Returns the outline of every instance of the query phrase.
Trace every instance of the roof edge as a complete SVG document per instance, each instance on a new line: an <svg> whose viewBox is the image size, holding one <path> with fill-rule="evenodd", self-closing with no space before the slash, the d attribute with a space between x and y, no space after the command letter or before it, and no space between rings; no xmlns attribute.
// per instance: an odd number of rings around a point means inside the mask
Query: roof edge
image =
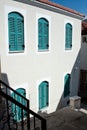
<svg viewBox="0 0 87 130"><path fill-rule="evenodd" d="M52 6L60 9L71 13L79 16L84 18L86 16L83 14L79 13L79 12L69 8L56 3L52 2L48 0L37 0L35 1L39 2Z"/></svg>

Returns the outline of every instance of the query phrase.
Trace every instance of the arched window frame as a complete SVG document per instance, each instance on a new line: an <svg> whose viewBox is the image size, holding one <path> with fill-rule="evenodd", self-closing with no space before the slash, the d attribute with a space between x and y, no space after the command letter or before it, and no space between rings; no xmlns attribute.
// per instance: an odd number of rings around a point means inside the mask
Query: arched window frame
<svg viewBox="0 0 87 130"><path fill-rule="evenodd" d="M68 50L72 49L72 37L73 27L71 23L66 23L65 28L65 49Z"/></svg>
<svg viewBox="0 0 87 130"><path fill-rule="evenodd" d="M48 106L49 104L49 82L47 81L42 81L39 86L39 110L40 110Z"/></svg>
<svg viewBox="0 0 87 130"><path fill-rule="evenodd" d="M49 48L49 22L46 18L42 17L38 19L38 50L41 51L48 50Z"/></svg>
<svg viewBox="0 0 87 130"><path fill-rule="evenodd" d="M13 12L9 12L8 15L8 27L9 41L9 52L15 52L24 51L25 46L24 43L24 18L19 12L11 11Z"/></svg>
<svg viewBox="0 0 87 130"><path fill-rule="evenodd" d="M26 98L26 90L24 88L18 88L16 90L17 93L14 92L11 93L12 98L15 99L18 102L25 106L27 105L27 103L25 99ZM18 122L18 121L21 121L22 120L22 116L21 116L21 108L19 106L15 105L13 102L11 107L13 107L11 108L12 109L12 113L14 113L14 120ZM26 118L26 111L25 110L23 110L23 118ZM20 95L17 94L18 92ZM22 95L20 96L20 95ZM24 97L24 98L23 98Z"/></svg>

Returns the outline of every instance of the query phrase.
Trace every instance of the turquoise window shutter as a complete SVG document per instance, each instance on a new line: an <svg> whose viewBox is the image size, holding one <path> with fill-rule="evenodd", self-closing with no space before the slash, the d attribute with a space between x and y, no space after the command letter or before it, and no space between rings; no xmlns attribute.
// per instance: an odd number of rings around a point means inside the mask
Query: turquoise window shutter
<svg viewBox="0 0 87 130"><path fill-rule="evenodd" d="M47 21L45 21L43 27L44 25L43 29L44 27L44 48L48 49L49 45L48 44L49 33L48 32L49 28L48 30L49 26Z"/></svg>
<svg viewBox="0 0 87 130"><path fill-rule="evenodd" d="M42 97L43 93L41 86L39 86L39 108L40 110L43 106L43 97L42 99L43 95Z"/></svg>
<svg viewBox="0 0 87 130"><path fill-rule="evenodd" d="M13 103L12 104L12 112L14 115L14 120L19 121L23 120L22 119L21 110L21 108ZM13 92L11 96L17 101L23 105L26 106L27 105L26 100L25 100L17 94L16 94ZM16 91L23 96L26 97L26 93L25 89L21 88L18 88ZM27 117L26 116L26 113L23 109L23 118Z"/></svg>
<svg viewBox="0 0 87 130"><path fill-rule="evenodd" d="M64 78L64 97L68 96L70 92L70 74L66 74Z"/></svg>
<svg viewBox="0 0 87 130"><path fill-rule="evenodd" d="M17 49L19 50L23 50L24 48L24 22L23 17L19 17L18 15L17 22Z"/></svg>
<svg viewBox="0 0 87 130"><path fill-rule="evenodd" d="M16 36L15 23L15 16L10 14L9 15L8 19L9 27L9 50L12 51L16 50L16 44L15 46L16 42Z"/></svg>
<svg viewBox="0 0 87 130"><path fill-rule="evenodd" d="M48 106L48 102L49 98L48 100L49 96L48 92L49 94L48 90L49 92L48 87L48 82L44 81L40 84L39 89L39 109L41 109L47 106Z"/></svg>
<svg viewBox="0 0 87 130"><path fill-rule="evenodd" d="M49 25L47 20L43 18L40 18L38 21L38 48L43 50L44 49L48 49L49 47Z"/></svg>
<svg viewBox="0 0 87 130"><path fill-rule="evenodd" d="M17 51L24 50L24 19L22 15L16 12L12 12L8 14L8 21L9 35L9 51Z"/></svg>
<svg viewBox="0 0 87 130"><path fill-rule="evenodd" d="M41 21L43 20L40 19L38 23L38 48L41 49L42 49L43 41L43 25Z"/></svg>
<svg viewBox="0 0 87 130"><path fill-rule="evenodd" d="M65 48L67 49L71 49L72 47L72 25L68 23L66 25L66 31L65 38L66 36Z"/></svg>

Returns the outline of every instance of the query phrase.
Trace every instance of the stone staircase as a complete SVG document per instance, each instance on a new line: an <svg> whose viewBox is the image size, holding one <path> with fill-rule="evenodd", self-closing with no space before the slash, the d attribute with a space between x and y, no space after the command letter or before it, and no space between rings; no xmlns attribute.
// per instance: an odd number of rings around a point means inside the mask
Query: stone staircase
<svg viewBox="0 0 87 130"><path fill-rule="evenodd" d="M8 121L7 113L4 101L3 101L1 102L0 103L0 130L8 130L8 125L7 121Z"/></svg>
<svg viewBox="0 0 87 130"><path fill-rule="evenodd" d="M1 83L3 87L4 86L5 91L4 91L0 89L0 99L3 99L0 102L0 130L47 130L46 119L40 115L36 113L30 109L29 108L29 100L16 91L12 88L2 81L0 79L0 83ZM23 99L21 100L25 100L26 101L26 105L23 104L19 102L16 98L11 96L11 92L14 92L14 95L17 95ZM18 121L15 117L19 116L21 120ZM20 117L18 112L18 110L20 110ZM14 104L14 108L15 108L13 112L13 106ZM26 113L26 118L25 116ZM33 118L30 118L31 117Z"/></svg>

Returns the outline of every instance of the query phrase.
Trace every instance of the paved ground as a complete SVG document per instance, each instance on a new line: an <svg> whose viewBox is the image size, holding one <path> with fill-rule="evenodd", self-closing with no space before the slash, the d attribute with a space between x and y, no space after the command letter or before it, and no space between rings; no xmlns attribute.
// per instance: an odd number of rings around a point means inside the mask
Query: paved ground
<svg viewBox="0 0 87 130"><path fill-rule="evenodd" d="M85 109L81 109L78 111L79 110L74 110L69 107L66 107L62 109L57 111L56 112L49 115L47 115L45 116L47 120L47 125L48 129L46 130L87 130L87 111L83 110Z"/></svg>
<svg viewBox="0 0 87 130"><path fill-rule="evenodd" d="M87 110L81 108L80 110L75 110L70 108L70 107L67 107L63 108L51 114L43 114L43 115L47 120L47 130L87 130ZM1 105L0 108L0 130L8 130L8 129L5 122L7 121L3 120L4 124L4 125L5 126L1 125L2 123L3 125L2 120L1 110L3 110L3 108ZM26 126L25 125L25 130L26 130ZM38 121L37 125L39 123ZM20 130L20 128L18 129ZM32 128L31 130L33 130ZM87 106L86 107L87 109Z"/></svg>

